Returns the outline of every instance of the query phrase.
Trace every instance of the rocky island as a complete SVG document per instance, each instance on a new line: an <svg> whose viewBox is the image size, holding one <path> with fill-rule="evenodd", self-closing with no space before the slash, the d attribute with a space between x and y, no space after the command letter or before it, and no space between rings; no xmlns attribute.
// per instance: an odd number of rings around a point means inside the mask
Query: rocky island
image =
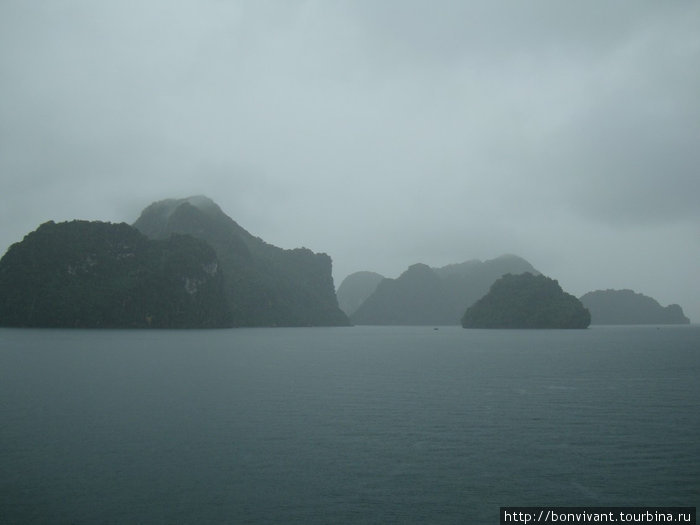
<svg viewBox="0 0 700 525"><path fill-rule="evenodd" d="M139 328L212 328L230 326L232 317L224 294L223 279L216 253L206 243L187 236L173 236L165 240L150 240L129 225L100 222L73 221L60 223L48 222L10 247L0 262L0 325L20 327Z"/></svg>
<svg viewBox="0 0 700 525"><path fill-rule="evenodd" d="M331 258L326 253L315 253L306 248L286 250L269 244L248 232L224 212L209 198L201 195L182 199L168 199L154 203L143 210L134 227L151 239L166 239L175 233L189 235L209 244L217 254L224 277L224 290L231 311L234 326L349 326L348 318L339 308L333 283Z"/></svg>
<svg viewBox="0 0 700 525"><path fill-rule="evenodd" d="M376 289L354 313L350 318L354 324L363 325L419 325L448 324L452 314L452 309L441 279L431 268L421 263L410 266L398 279L383 279L379 284Z"/></svg>
<svg viewBox="0 0 700 525"><path fill-rule="evenodd" d="M204 328L246 326L345 326L349 323L346 315L339 309L332 280L330 256L302 248L285 250L266 243L245 230L205 196L157 202L146 208L134 225L81 221L59 223L47 222L8 249L0 261L0 326L32 327L139 328Z"/></svg>
<svg viewBox="0 0 700 525"><path fill-rule="evenodd" d="M563 291L557 281L542 275L534 275L529 272L517 275L507 274L495 281L487 294L466 310L461 322L464 328L587 328L591 322L590 314L577 298Z"/></svg>
<svg viewBox="0 0 700 525"><path fill-rule="evenodd" d="M673 304L663 307L655 299L629 289L617 290L609 289L590 292L582 296L580 300L590 311L593 324L689 324L690 320L685 316L681 307L677 304Z"/></svg>
<svg viewBox="0 0 700 525"><path fill-rule="evenodd" d="M486 294L493 283L506 273L517 274L527 272L538 274L531 264L524 259L515 255L503 255L496 258L484 261L475 259L434 269L422 263L412 265L396 279L373 280L376 284L369 283L361 292L366 293L364 301L350 313L350 319L356 325L457 325L466 308ZM358 289L353 283L357 274L353 274L344 280L338 291L339 301L345 302L345 298L353 288Z"/></svg>

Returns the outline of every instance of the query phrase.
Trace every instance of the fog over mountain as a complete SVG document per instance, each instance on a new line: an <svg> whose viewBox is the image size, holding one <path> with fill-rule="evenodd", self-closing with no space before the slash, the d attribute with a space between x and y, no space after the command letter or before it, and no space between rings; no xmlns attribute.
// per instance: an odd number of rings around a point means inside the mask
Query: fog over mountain
<svg viewBox="0 0 700 525"><path fill-rule="evenodd" d="M331 255L336 287L348 274L368 269L394 279L416 261L435 268L455 262L517 253L576 297L593 290L631 289L667 304L678 303L692 322L700 322L700 75L700 2L625 0L497 2L444 0L440 2L344 0L129 2L3 0L0 11L0 253L44 221L82 219L132 223L147 204L175 195L209 195L245 229L282 248L304 247Z"/></svg>

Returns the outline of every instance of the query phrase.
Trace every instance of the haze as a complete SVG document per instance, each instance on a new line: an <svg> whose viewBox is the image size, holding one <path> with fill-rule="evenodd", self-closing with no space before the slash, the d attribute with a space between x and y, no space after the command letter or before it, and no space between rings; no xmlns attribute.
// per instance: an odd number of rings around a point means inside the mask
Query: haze
<svg viewBox="0 0 700 525"><path fill-rule="evenodd" d="M506 253L519 254L576 296L595 289L630 288L666 303L679 303L694 323L700 321L700 5L691 1L421 1L177 1L121 2L3 0L0 7L0 253L46 220L87 219L134 222L142 208L155 200L205 193L249 232L283 248L303 246L332 255L336 285L351 272L369 269L393 278L416 261L438 266L474 258L487 259Z"/></svg>

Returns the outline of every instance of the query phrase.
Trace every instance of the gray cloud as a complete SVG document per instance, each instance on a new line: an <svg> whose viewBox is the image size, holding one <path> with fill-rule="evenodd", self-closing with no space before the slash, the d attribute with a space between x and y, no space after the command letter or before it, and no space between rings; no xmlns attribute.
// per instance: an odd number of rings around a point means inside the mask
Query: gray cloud
<svg viewBox="0 0 700 525"><path fill-rule="evenodd" d="M79 218L131 221L151 201L172 196L206 193L251 232L284 247L304 245L334 257L336 281L355 270L371 269L393 276L415 261L439 264L515 251L577 294L603 287L630 287L666 302L679 302L694 320L700 319L697 260L700 255L699 207L700 79L700 6L690 2L625 1L619 2L453 2L287 1L99 3L85 1L33 2L10 0L0 4L0 245L7 246L45 220Z"/></svg>

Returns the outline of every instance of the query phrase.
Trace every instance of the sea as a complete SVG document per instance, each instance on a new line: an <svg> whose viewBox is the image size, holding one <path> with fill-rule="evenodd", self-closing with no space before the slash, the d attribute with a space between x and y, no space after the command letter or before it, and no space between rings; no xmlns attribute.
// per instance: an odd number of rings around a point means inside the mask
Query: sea
<svg viewBox="0 0 700 525"><path fill-rule="evenodd" d="M500 506L700 506L700 326L595 326L585 330L466 330L459 327L370 327L203 330L100 330L0 329L0 524L498 524Z"/></svg>

